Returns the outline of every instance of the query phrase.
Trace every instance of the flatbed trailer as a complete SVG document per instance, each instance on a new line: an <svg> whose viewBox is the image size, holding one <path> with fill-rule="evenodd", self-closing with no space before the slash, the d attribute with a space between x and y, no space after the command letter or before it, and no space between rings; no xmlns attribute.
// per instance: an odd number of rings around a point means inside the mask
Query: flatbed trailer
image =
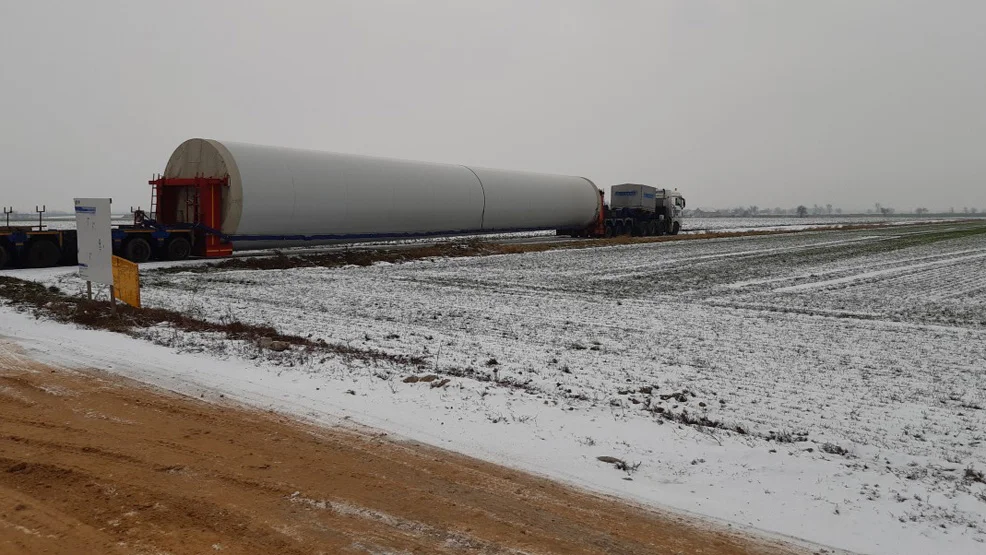
<svg viewBox="0 0 986 555"><path fill-rule="evenodd" d="M214 258L231 256L235 242L241 246L282 244L286 246L376 239L375 234L277 235L223 234L223 200L229 193L230 176L211 177L199 176L179 178L158 176L148 182L152 189L150 211L135 210L133 224L114 226L111 230L113 254L137 263L153 260L181 260L191 257ZM575 229L556 229L556 234L577 237L610 237L616 235L651 235L676 234L680 227L678 220L685 201L677 192L640 185L626 184L614 186L615 197L627 191L640 191L646 202L616 202L606 205L604 192L598 191L596 217L588 226ZM39 215L38 225L0 227L0 269L11 266L42 267L77 264L77 235L75 230L47 230ZM423 238L449 234L444 232L412 232L404 234L390 234L389 238Z"/></svg>
<svg viewBox="0 0 986 555"><path fill-rule="evenodd" d="M77 264L77 236L75 230L54 230L46 229L42 226L11 226L10 224L0 227L0 269L11 266L46 267L60 265L70 265Z"/></svg>
<svg viewBox="0 0 986 555"><path fill-rule="evenodd" d="M207 224L218 225L223 188L227 186L228 178L210 178L168 179L160 177L149 182L152 187L151 212L155 216L164 213L156 200L163 199L166 209L174 213L180 198L174 192L184 193L180 200L187 205L187 213L192 221L187 223L175 221L163 224L151 218L141 209L133 210L134 219L132 224L116 225L111 228L112 254L139 263L155 260L182 260L192 256L212 257L227 256L232 253L232 244L221 232ZM64 230L48 229L43 220L44 209L38 209L39 219L36 225L10 225L9 217L14 211L3 208L8 219L6 225L0 226L0 269L11 267L46 267L78 264L77 232L73 229Z"/></svg>
<svg viewBox="0 0 986 555"><path fill-rule="evenodd" d="M15 267L27 267L36 268L73 265L78 263L77 231L73 229L65 230L47 229L43 226L9 226L0 226L0 269ZM187 258L191 253L194 234L192 229L160 229L150 225L123 225L112 228L111 233L114 254L134 261L145 262L152 259L179 260Z"/></svg>

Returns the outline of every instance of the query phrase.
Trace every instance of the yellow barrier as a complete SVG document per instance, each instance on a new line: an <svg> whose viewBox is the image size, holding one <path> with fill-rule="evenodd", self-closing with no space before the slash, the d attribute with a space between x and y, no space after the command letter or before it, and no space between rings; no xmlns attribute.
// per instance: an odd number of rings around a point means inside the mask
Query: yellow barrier
<svg viewBox="0 0 986 555"><path fill-rule="evenodd" d="M140 289L138 264L129 261L121 257L113 256L112 261L112 268L114 287L114 296L118 299L125 303L138 308L140 307Z"/></svg>

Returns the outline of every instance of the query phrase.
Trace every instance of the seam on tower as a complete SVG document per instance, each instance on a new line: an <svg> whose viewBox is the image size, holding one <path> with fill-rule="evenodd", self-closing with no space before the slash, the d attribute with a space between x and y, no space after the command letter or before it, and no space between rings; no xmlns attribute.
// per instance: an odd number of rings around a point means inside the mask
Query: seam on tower
<svg viewBox="0 0 986 555"><path fill-rule="evenodd" d="M467 166L463 165L463 167L471 172L476 178L480 186L483 197L483 206L481 214L481 223L480 228L481 230L485 229L485 214L486 202L485 189L481 179L475 171L471 168Z"/></svg>

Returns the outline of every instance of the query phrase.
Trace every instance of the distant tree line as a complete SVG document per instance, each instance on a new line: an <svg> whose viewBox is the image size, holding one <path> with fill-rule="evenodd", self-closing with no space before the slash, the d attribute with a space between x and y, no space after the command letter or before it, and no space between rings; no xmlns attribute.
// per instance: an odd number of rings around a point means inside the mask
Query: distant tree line
<svg viewBox="0 0 986 555"><path fill-rule="evenodd" d="M810 214L819 216L824 215L843 215L843 209L829 204L822 206L816 204L809 208L803 205L790 208L775 207L771 208L761 208L756 205L723 209L703 209L699 208L686 211L688 215L698 217L746 217L769 216L790 216L797 215L804 216Z"/></svg>
<svg viewBox="0 0 986 555"><path fill-rule="evenodd" d="M761 208L755 205L740 207L736 207L725 209L703 209L699 208L687 211L688 215L699 217L748 217L767 216L804 215L810 212L815 215L823 215L842 214L843 210L832 205L828 204L823 207L816 204L811 209L801 206L790 208L783 208L779 207L769 208Z"/></svg>

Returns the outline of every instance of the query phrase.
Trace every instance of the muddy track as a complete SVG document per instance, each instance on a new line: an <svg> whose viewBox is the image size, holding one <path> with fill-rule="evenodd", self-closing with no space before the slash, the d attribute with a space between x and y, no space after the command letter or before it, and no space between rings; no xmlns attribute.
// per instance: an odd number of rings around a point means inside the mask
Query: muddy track
<svg viewBox="0 0 986 555"><path fill-rule="evenodd" d="M65 553L202 553L215 551L241 553L798 553L782 543L757 540L673 515L647 511L531 476L432 448L392 440L379 433L313 427L277 415L199 401L149 389L115 377L50 368L24 358L14 345L0 341L0 552Z"/></svg>

